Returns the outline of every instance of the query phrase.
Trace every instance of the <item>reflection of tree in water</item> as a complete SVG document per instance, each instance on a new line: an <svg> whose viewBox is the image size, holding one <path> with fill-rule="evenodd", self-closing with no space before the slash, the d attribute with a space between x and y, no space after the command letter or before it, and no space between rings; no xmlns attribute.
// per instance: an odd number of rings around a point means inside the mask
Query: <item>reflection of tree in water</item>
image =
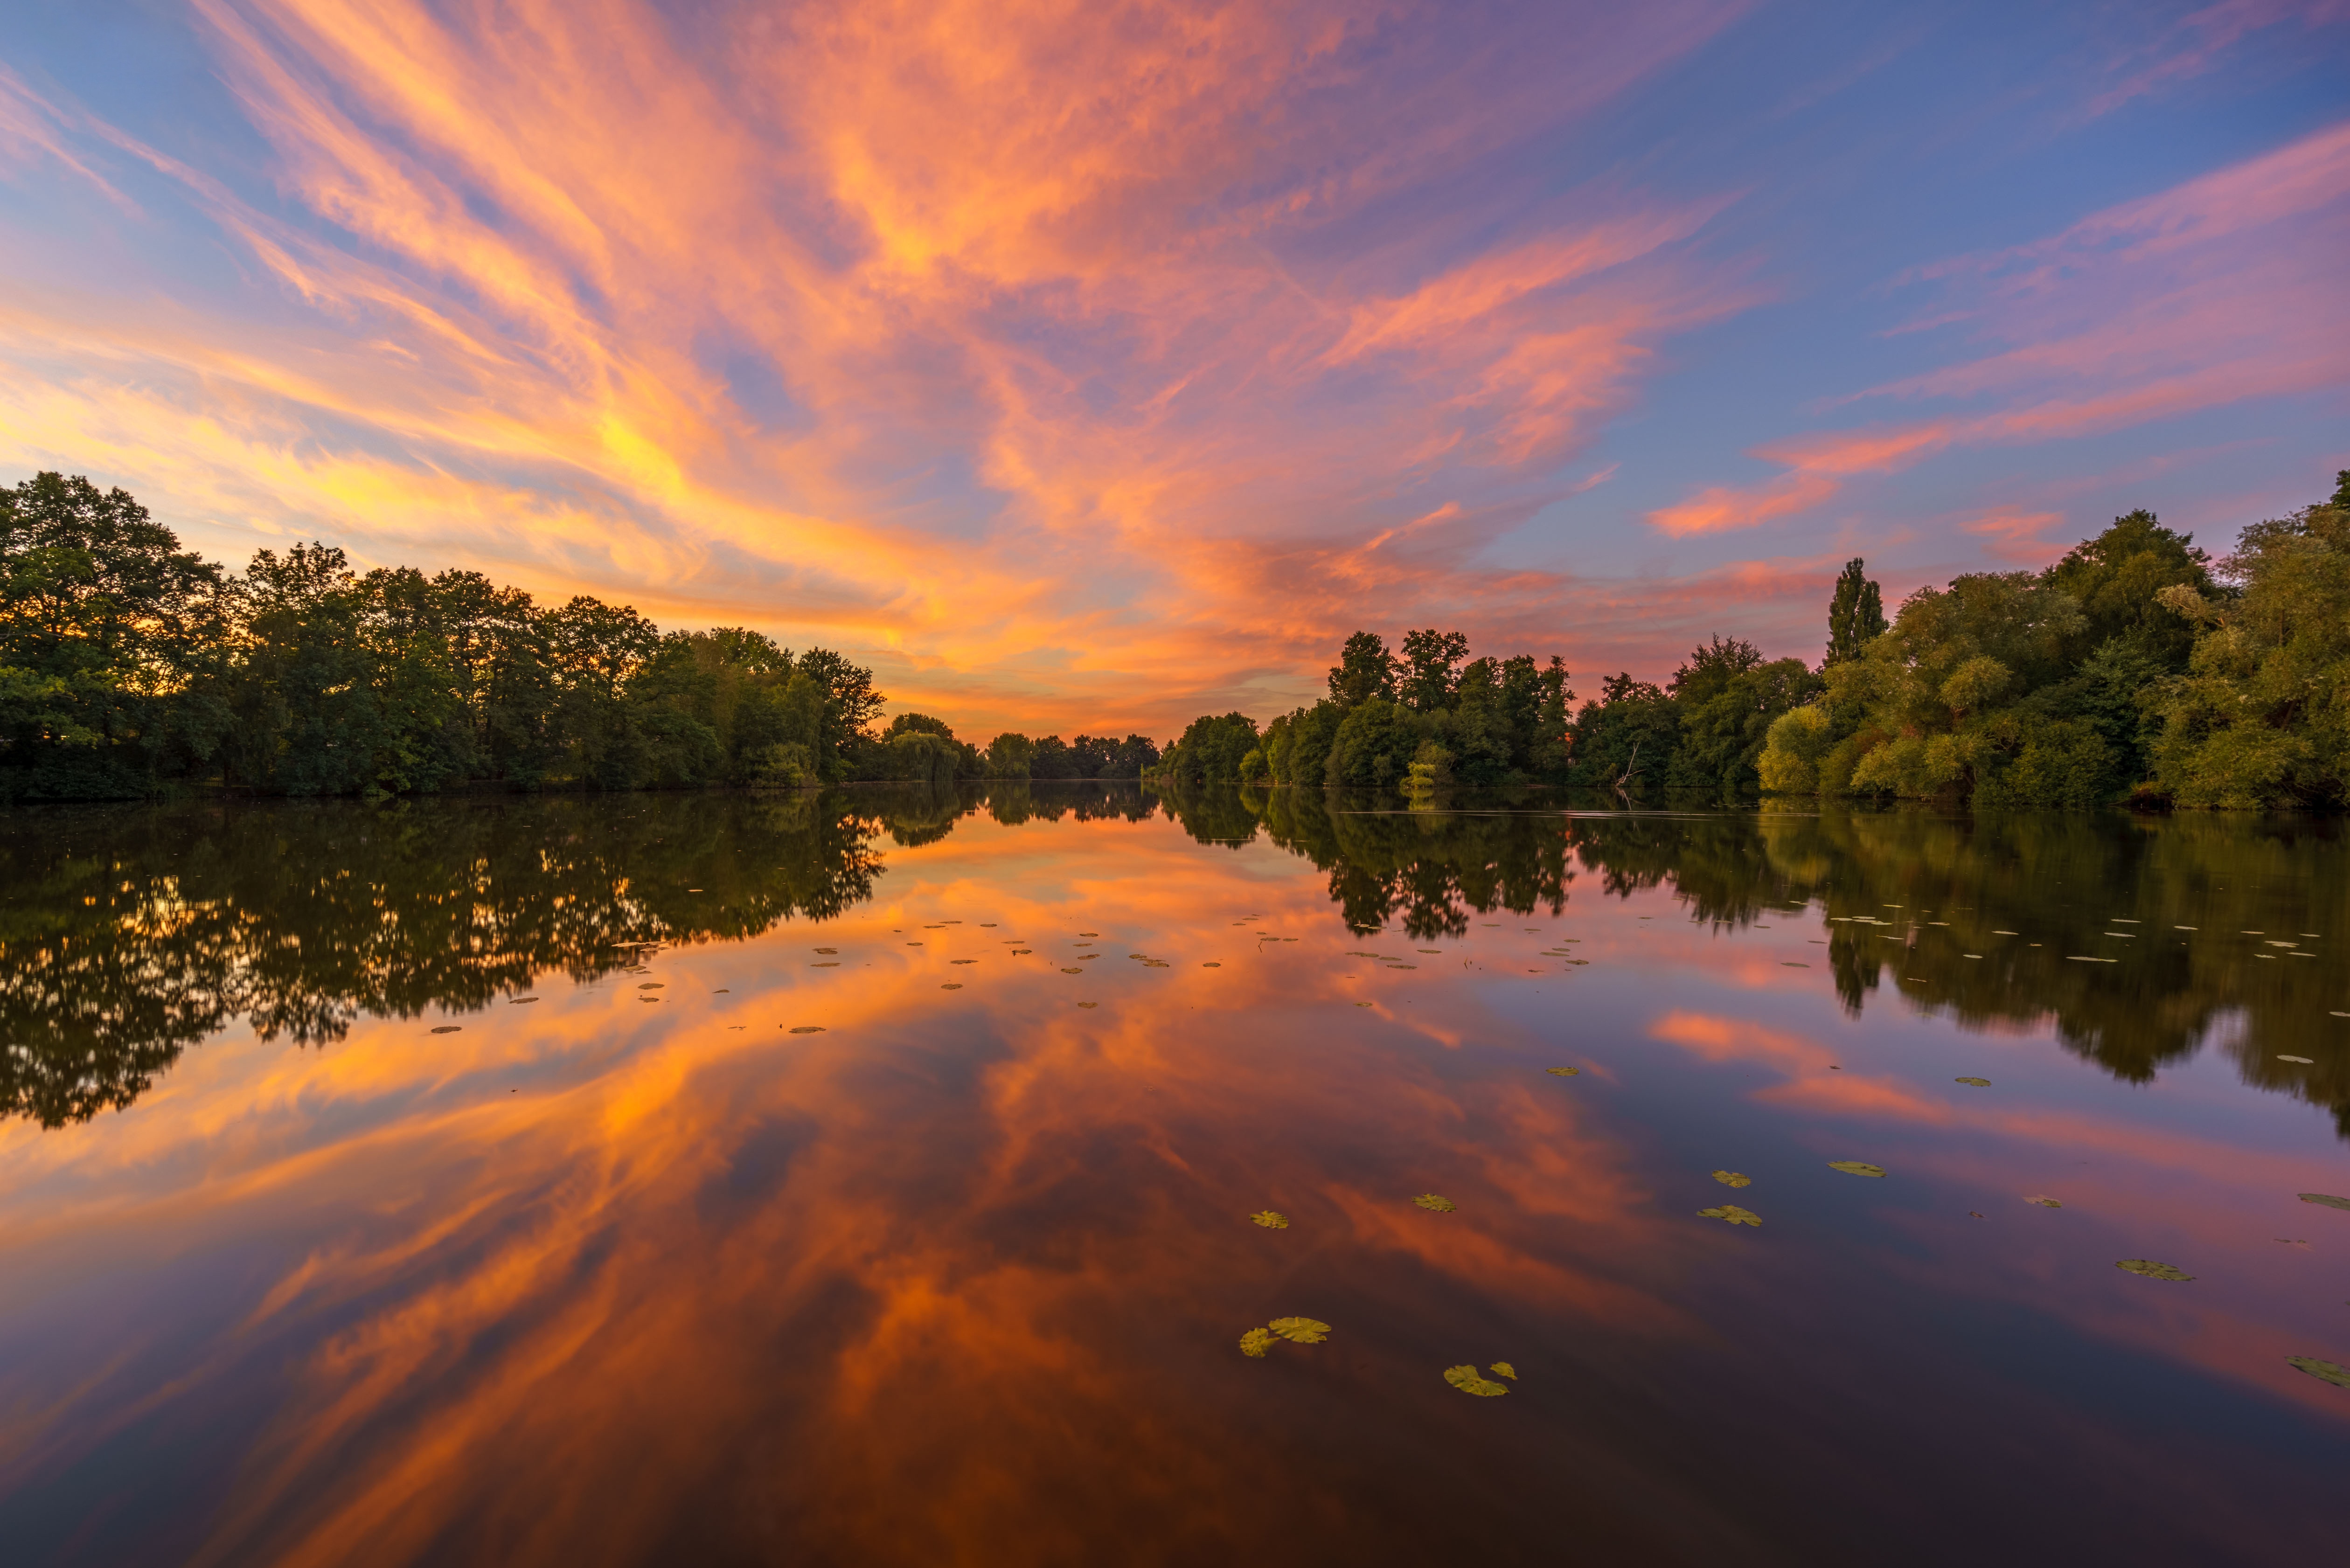
<svg viewBox="0 0 2350 1568"><path fill-rule="evenodd" d="M1886 991L1970 1029L2053 1026L2066 1047L2125 1080L2143 1083L2213 1039L2251 1083L2328 1106L2350 1137L2350 1019L2336 952L2350 934L2350 842L2335 819L1802 811L1574 817L1492 796L1486 811L1410 812L1309 790L1186 789L1161 799L1131 784L1018 783L949 789L883 784L826 794L510 798L376 807L355 804L17 811L0 826L0 1110L56 1127L133 1103L186 1047L244 1016L262 1037L317 1044L339 1038L357 1018L479 1008L550 971L584 982L630 963L639 945L746 940L790 918L828 919L871 897L883 835L906 846L935 841L983 808L999 822L1148 818L1159 807L1201 842L1246 843L1259 833L1326 872L1330 899L1358 933L1399 923L1418 940L1465 933L1472 915L1564 909L1571 849L1617 896L1669 884L1698 920L1732 929L1811 902L1831 916L1824 960L1848 1010ZM2320 959L2259 958L2267 939L2313 946Z"/></svg>
<svg viewBox="0 0 2350 1568"><path fill-rule="evenodd" d="M869 845L885 815L850 810L845 798L633 795L371 806L349 803L218 808L20 812L0 822L0 876L14 892L0 908L0 1109L55 1127L130 1104L190 1044L244 1015L260 1036L312 1044L338 1039L360 1014L411 1017L432 1006L476 1009L551 971L585 981L630 962L638 945L746 938L794 915L823 919L868 898L881 862Z"/></svg>
<svg viewBox="0 0 2350 1568"><path fill-rule="evenodd" d="M2350 1027L2334 954L2350 929L2350 849L2338 819L2185 815L2161 819L2058 812L1956 817L1918 811L1822 811L1806 809L1694 819L1575 820L1576 847L1611 891L1670 882L1700 919L1738 924L1793 900L1817 900L1830 918L1826 956L1839 996L1856 1016L1872 992L1897 990L1912 1007L1979 1029L2054 1026L2065 1047L2126 1081L2146 1082L2207 1040L2224 1041L2247 1080L2327 1106L2350 1137ZM2324 938L2326 958L2256 957L2267 938L2310 945L2306 931ZM2312 1057L2313 1067L2277 1061L2280 1053Z"/></svg>
<svg viewBox="0 0 2350 1568"><path fill-rule="evenodd" d="M1399 911L1406 933L1419 940L1465 933L1471 913L1510 912L1529 916L1540 906L1556 915L1567 898L1566 841L1557 815L1504 809L1464 813L1395 811L1380 801L1286 789L1256 794L1273 842L1308 859L1327 874L1330 894L1350 929L1364 933L1388 925Z"/></svg>

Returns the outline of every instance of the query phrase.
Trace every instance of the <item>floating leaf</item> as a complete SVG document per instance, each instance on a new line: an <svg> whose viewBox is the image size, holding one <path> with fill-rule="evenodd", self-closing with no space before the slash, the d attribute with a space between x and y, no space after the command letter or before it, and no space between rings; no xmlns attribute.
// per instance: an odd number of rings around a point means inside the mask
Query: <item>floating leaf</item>
<svg viewBox="0 0 2350 1568"><path fill-rule="evenodd" d="M1490 1370L1498 1376L1516 1381L1518 1376L1512 1364L1504 1362L1492 1364Z"/></svg>
<svg viewBox="0 0 2350 1568"><path fill-rule="evenodd" d="M1725 1205L1699 1210L1700 1217L1721 1220L1734 1226L1741 1225L1760 1228L1762 1222L1757 1215L1738 1205Z"/></svg>
<svg viewBox="0 0 2350 1568"><path fill-rule="evenodd" d="M1273 1319L1268 1326L1272 1332L1297 1344L1316 1344L1325 1342L1331 1331L1329 1324L1306 1317L1293 1316Z"/></svg>
<svg viewBox="0 0 2350 1568"><path fill-rule="evenodd" d="M643 982L637 989L642 991L661 989L665 988L665 982Z"/></svg>
<svg viewBox="0 0 2350 1568"><path fill-rule="evenodd" d="M1267 1210L1249 1216L1253 1222L1261 1227L1273 1230L1287 1229L1290 1223L1287 1217L1276 1211Z"/></svg>
<svg viewBox="0 0 2350 1568"><path fill-rule="evenodd" d="M2195 1278L2172 1265L2146 1259L2121 1260L2115 1265L2119 1269L2153 1279L2184 1282Z"/></svg>
<svg viewBox="0 0 2350 1568"><path fill-rule="evenodd" d="M541 999L536 996L525 996L523 997L510 999L509 1004L515 1005L536 1002Z"/></svg>
<svg viewBox="0 0 2350 1568"><path fill-rule="evenodd" d="M2350 1388L2350 1370L2335 1363L2305 1356L2288 1356L2286 1361L2295 1368L2321 1380L2341 1387Z"/></svg>
<svg viewBox="0 0 2350 1568"><path fill-rule="evenodd" d="M946 983L941 985L941 989L949 990L956 990L964 988L959 983Z"/></svg>
<svg viewBox="0 0 2350 1568"><path fill-rule="evenodd" d="M2036 1205L2050 1209L2059 1209L2063 1206L2060 1201L2045 1195L2026 1195L2024 1200Z"/></svg>
<svg viewBox="0 0 2350 1568"><path fill-rule="evenodd" d="M1851 1175L1871 1178L1883 1178L1887 1174L1883 1168L1866 1162L1852 1161L1829 1162L1829 1168Z"/></svg>
<svg viewBox="0 0 2350 1568"><path fill-rule="evenodd" d="M1716 1169L1711 1174L1715 1180L1733 1189L1740 1189L1752 1184L1752 1179L1744 1174L1724 1169Z"/></svg>
<svg viewBox="0 0 2350 1568"><path fill-rule="evenodd" d="M1508 1390L1504 1385L1482 1377L1473 1365L1461 1365L1446 1369L1443 1375L1446 1381L1464 1393L1482 1397L1495 1397L1506 1394Z"/></svg>
<svg viewBox="0 0 2350 1568"><path fill-rule="evenodd" d="M1239 1345L1243 1355L1254 1358L1263 1358L1268 1349L1274 1342L1274 1337L1266 1328L1257 1327L1247 1331L1240 1337Z"/></svg>
<svg viewBox="0 0 2350 1568"><path fill-rule="evenodd" d="M789 1032L795 1034L804 1034L825 1032L825 1026L816 1026L803 1025L790 1027Z"/></svg>
<svg viewBox="0 0 2350 1568"><path fill-rule="evenodd" d="M1080 974L1084 972L1080 968L1064 968L1059 971L1066 974Z"/></svg>
<svg viewBox="0 0 2350 1568"><path fill-rule="evenodd" d="M1548 1075L1565 1076L1579 1075L1580 1069L1574 1067L1552 1067L1545 1070Z"/></svg>
<svg viewBox="0 0 2350 1568"><path fill-rule="evenodd" d="M1436 1212L1456 1211L1457 1206L1450 1199L1436 1194L1428 1193L1414 1197L1410 1201L1425 1210Z"/></svg>
<svg viewBox="0 0 2350 1568"><path fill-rule="evenodd" d="M837 961L827 961L814 963L809 967L841 967Z"/></svg>
<svg viewBox="0 0 2350 1568"><path fill-rule="evenodd" d="M435 1034L441 1034L462 1032L462 1026L451 1025L434 1026L430 1032Z"/></svg>
<svg viewBox="0 0 2350 1568"><path fill-rule="evenodd" d="M837 949L827 947L811 950L821 955L834 955L837 952Z"/></svg>
<svg viewBox="0 0 2350 1568"><path fill-rule="evenodd" d="M2279 1054L2276 1060L2302 1064L2314 1064L2314 1059L2300 1055Z"/></svg>
<svg viewBox="0 0 2350 1568"><path fill-rule="evenodd" d="M1093 1002L1080 1002L1076 1005L1082 1009L1096 1009L1098 1004Z"/></svg>
<svg viewBox="0 0 2350 1568"><path fill-rule="evenodd" d="M965 965L975 964L978 961L971 959L951 961L950 961L953 964L960 965Z"/></svg>
<svg viewBox="0 0 2350 1568"><path fill-rule="evenodd" d="M1975 1076L1961 1076L1954 1079L1954 1082L1973 1086L1991 1086L1991 1081L1985 1078Z"/></svg>
<svg viewBox="0 0 2350 1568"><path fill-rule="evenodd" d="M2318 1193L2303 1193L2297 1195L2302 1201L2317 1204L2350 1210L2350 1199Z"/></svg>
<svg viewBox="0 0 2350 1568"><path fill-rule="evenodd" d="M1201 967L1222 967L1219 961L1210 961L1202 963Z"/></svg>

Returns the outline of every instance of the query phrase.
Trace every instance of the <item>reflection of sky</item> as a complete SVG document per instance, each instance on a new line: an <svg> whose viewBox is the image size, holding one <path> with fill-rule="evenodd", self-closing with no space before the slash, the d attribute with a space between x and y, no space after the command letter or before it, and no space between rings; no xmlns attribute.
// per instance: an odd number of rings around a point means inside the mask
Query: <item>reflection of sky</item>
<svg viewBox="0 0 2350 1568"><path fill-rule="evenodd" d="M1659 675L1701 633L1743 631L1775 653L1815 654L1825 585L1847 555L1867 555L1893 595L1958 569L2038 565L2116 512L2145 504L2210 541L2330 490L2350 348L2337 275L2350 174L2340 0L2181 0L2136 6L1443 6L805 5L200 0L182 10L95 0L0 17L0 465L59 467L128 486L213 553L319 534L369 560L475 566L551 596L593 590L679 624L742 621L856 649L895 697L975 729L1170 727L1237 702L1262 717L1307 693L1347 631L1443 622L1491 647Z"/></svg>
<svg viewBox="0 0 2350 1568"><path fill-rule="evenodd" d="M130 1110L59 1131L0 1130L0 1528L37 1562L1056 1561L1236 1559L1240 1542L1315 1560L1456 1561L1464 1531L1502 1561L1555 1551L1562 1527L1606 1561L2321 1561L2350 1434L2350 1397L2287 1368L2289 1354L2350 1361L2350 1217L2293 1197L2350 1188L2334 1133L2310 1106L2244 1089L2217 1051L2132 1086L2024 1029L1973 1033L1887 999L1855 1017L1835 997L1816 909L1737 928L1694 925L1670 887L1607 898L1586 866L1562 914L1473 916L1460 941L1344 930L1320 871L1274 847L1198 846L1164 821L993 825L891 854L877 898L841 919L678 950L583 988L547 976L534 1004L359 1024L317 1053L229 1033L190 1052ZM1241 1330L1293 1313L1331 1323L1331 1343L1243 1360ZM1522 1375L1503 1400L1467 1400L1440 1381L1444 1366L1499 1360ZM2124 1256L2177 1262L2192 1285L2121 1274ZM1765 1220L1738 1231L1693 1213L1734 1198ZM1884 1165L1881 1183L1827 1170L1834 1158ZM1294 1223L1270 1233L1243 1217L1270 1205ZM1537 956L1569 937L1584 967Z"/></svg>

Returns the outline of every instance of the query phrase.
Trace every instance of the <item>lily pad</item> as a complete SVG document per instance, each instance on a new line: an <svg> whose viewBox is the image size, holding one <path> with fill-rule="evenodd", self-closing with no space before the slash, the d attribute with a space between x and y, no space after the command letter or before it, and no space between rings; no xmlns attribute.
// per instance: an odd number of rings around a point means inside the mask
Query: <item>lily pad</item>
<svg viewBox="0 0 2350 1568"><path fill-rule="evenodd" d="M440 1034L462 1032L462 1026L449 1025L434 1026L430 1032L435 1034Z"/></svg>
<svg viewBox="0 0 2350 1568"><path fill-rule="evenodd" d="M1977 1076L1962 1076L1954 1078L1954 1082L1973 1086L1991 1086L1991 1080Z"/></svg>
<svg viewBox="0 0 2350 1568"><path fill-rule="evenodd" d="M1464 1393L1481 1397L1498 1397L1509 1392L1504 1385L1482 1377L1473 1365L1461 1365L1446 1369L1443 1375L1446 1381Z"/></svg>
<svg viewBox="0 0 2350 1568"><path fill-rule="evenodd" d="M1211 961L1201 963L1201 967L1221 967L1220 962Z"/></svg>
<svg viewBox="0 0 2350 1568"><path fill-rule="evenodd" d="M1699 1210L1700 1217L1721 1220L1734 1226L1742 1225L1760 1228L1762 1222L1757 1215L1738 1205L1725 1205Z"/></svg>
<svg viewBox="0 0 2350 1568"><path fill-rule="evenodd" d="M1307 1317L1293 1316L1273 1319L1268 1326L1272 1332L1296 1344L1317 1344L1326 1341L1330 1332L1330 1325Z"/></svg>
<svg viewBox="0 0 2350 1568"><path fill-rule="evenodd" d="M1239 1347L1244 1355L1254 1358L1263 1358L1271 1345L1274 1343L1274 1337L1266 1328L1257 1327L1247 1331L1240 1337Z"/></svg>
<svg viewBox="0 0 2350 1568"><path fill-rule="evenodd" d="M825 1026L816 1026L803 1025L790 1027L789 1032L795 1034L806 1034L825 1032Z"/></svg>
<svg viewBox="0 0 2350 1568"><path fill-rule="evenodd" d="M2025 1195L2024 1201L2050 1209L2060 1209L2064 1206L2059 1200L2045 1195Z"/></svg>
<svg viewBox="0 0 2350 1568"><path fill-rule="evenodd" d="M1829 1162L1829 1168L1847 1174L1863 1177L1881 1179L1887 1174L1883 1168L1867 1162L1851 1161Z"/></svg>
<svg viewBox="0 0 2350 1568"><path fill-rule="evenodd" d="M1715 1180L1733 1189L1739 1189L1750 1185L1752 1179L1744 1174L1724 1169L1717 1169L1711 1173Z"/></svg>
<svg viewBox="0 0 2350 1568"><path fill-rule="evenodd" d="M2183 1282L2196 1278L2172 1265L2146 1259L2118 1261L2116 1265L2119 1269L2153 1279Z"/></svg>
<svg viewBox="0 0 2350 1568"><path fill-rule="evenodd" d="M958 983L946 983L941 985L941 989L949 990L955 990L963 988L962 984Z"/></svg>
<svg viewBox="0 0 2350 1568"><path fill-rule="evenodd" d="M2288 1356L2287 1360L2289 1365L2316 1378L2341 1387L2350 1388L2350 1370L2338 1364L2306 1356Z"/></svg>
<svg viewBox="0 0 2350 1568"><path fill-rule="evenodd" d="M1093 1002L1081 1002L1075 1004L1081 1009L1096 1009L1099 1003Z"/></svg>
<svg viewBox="0 0 2350 1568"><path fill-rule="evenodd" d="M665 988L665 982L643 982L637 989L641 990L654 990Z"/></svg>
<svg viewBox="0 0 2350 1568"><path fill-rule="evenodd" d="M1059 971L1066 974L1080 974L1084 972L1080 968L1069 967L1071 968L1064 968Z"/></svg>
<svg viewBox="0 0 2350 1568"><path fill-rule="evenodd" d="M2336 1196L2316 1193L2303 1193L2297 1195L2302 1201L2317 1204L2350 1210L2350 1199Z"/></svg>
<svg viewBox="0 0 2350 1568"><path fill-rule="evenodd" d="M1457 1205L1448 1199L1432 1193L1415 1196L1411 1200L1415 1205L1433 1212L1451 1212L1457 1210Z"/></svg>
<svg viewBox="0 0 2350 1568"><path fill-rule="evenodd" d="M1276 1211L1267 1210L1249 1216L1253 1222L1261 1227L1275 1230L1289 1228L1290 1222L1287 1217Z"/></svg>
<svg viewBox="0 0 2350 1568"><path fill-rule="evenodd" d="M828 956L837 954L837 949L827 947L813 949L816 953Z"/></svg>
<svg viewBox="0 0 2350 1568"><path fill-rule="evenodd" d="M1579 1075L1580 1069L1574 1067L1552 1067L1544 1070L1551 1075L1569 1076Z"/></svg>
<svg viewBox="0 0 2350 1568"><path fill-rule="evenodd" d="M1492 1364L1489 1369L1496 1375L1514 1381L1519 1377L1512 1364L1504 1362Z"/></svg>

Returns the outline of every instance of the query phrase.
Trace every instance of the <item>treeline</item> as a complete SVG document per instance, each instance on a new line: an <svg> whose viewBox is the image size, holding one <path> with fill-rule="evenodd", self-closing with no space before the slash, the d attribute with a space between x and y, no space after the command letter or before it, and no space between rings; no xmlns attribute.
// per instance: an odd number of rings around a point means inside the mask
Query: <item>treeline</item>
<svg viewBox="0 0 2350 1568"><path fill-rule="evenodd" d="M1328 674L1326 698L1274 720L1262 732L1240 712L1198 719L1166 753L1159 773L1173 779L1420 791L1453 784L1476 786L1548 785L1692 790L1732 797L1757 785L1757 763L1772 721L1820 691L1821 680L1799 659L1767 660L1750 642L1717 638L1694 650L1663 688L1617 673L1577 712L1561 658L1471 658L1461 633L1414 629L1394 654L1374 632L1354 633Z"/></svg>
<svg viewBox="0 0 2350 1568"><path fill-rule="evenodd" d="M2217 561L2146 511L2130 513L2041 573L1970 574L1910 595L1889 626L1830 654L1818 698L1773 722L1760 769L1763 787L1785 794L1954 799L1976 804L2082 806L2123 800L2205 807L2342 807L2350 804L2350 470L2327 500L2245 529L2234 551Z"/></svg>
<svg viewBox="0 0 2350 1568"><path fill-rule="evenodd" d="M551 607L473 571L354 570L340 549L317 545L259 551L241 575L188 551L129 493L47 472L0 493L0 800L132 798L176 783L210 783L285 795L430 792L471 784L614 790L729 784L795 788L851 780L1137 776L1158 757L1149 741L1003 737L987 753L956 742L941 722L904 714L879 734L873 728L885 699L868 670L829 649L795 652L746 628L666 633L632 608L581 596Z"/></svg>
<svg viewBox="0 0 2350 1568"><path fill-rule="evenodd" d="M1689 792L1720 802L1766 793L2059 806L2118 803L2241 808L2350 806L2350 470L2328 500L2245 529L2235 551L2217 562L2146 510L2128 514L2042 572L1967 574L1910 595L1889 623L1862 560L1849 562L1834 591L1824 660L1768 659L1744 639L1715 637L1693 650L1663 686L1616 673L1578 711L1560 658L1470 659L1462 634L1412 630L1396 654L1369 631L1347 639L1323 700L1258 727L1241 712L1196 719L1157 770L1167 780L1429 791L1444 784L1594 787L1626 796Z"/></svg>

